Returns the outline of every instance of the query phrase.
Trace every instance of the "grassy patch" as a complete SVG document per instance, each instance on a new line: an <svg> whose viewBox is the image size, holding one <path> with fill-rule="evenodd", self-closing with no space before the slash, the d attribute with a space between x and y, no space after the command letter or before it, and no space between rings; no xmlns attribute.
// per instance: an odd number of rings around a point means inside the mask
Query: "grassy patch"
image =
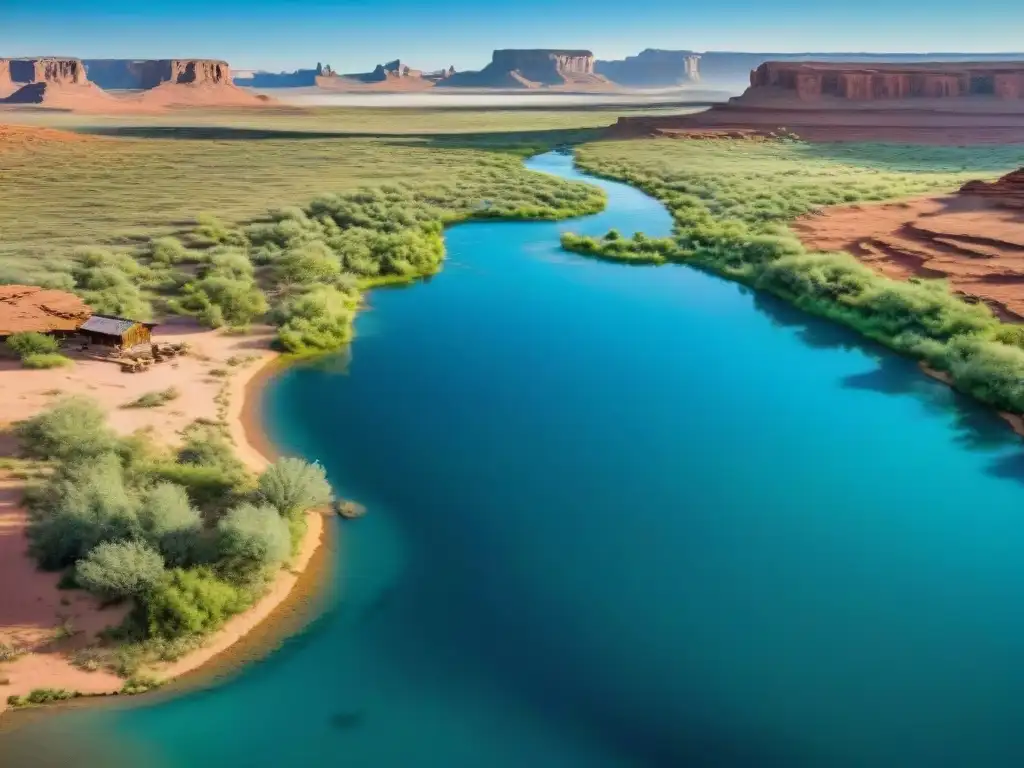
<svg viewBox="0 0 1024 768"><path fill-rule="evenodd" d="M162 406L180 397L180 392L176 387L171 387L164 390L145 393L136 399L121 406L123 408L152 408Z"/></svg>
<svg viewBox="0 0 1024 768"><path fill-rule="evenodd" d="M73 361L65 356L57 353L39 353L26 355L21 361L24 368L37 369L49 369L72 366Z"/></svg>

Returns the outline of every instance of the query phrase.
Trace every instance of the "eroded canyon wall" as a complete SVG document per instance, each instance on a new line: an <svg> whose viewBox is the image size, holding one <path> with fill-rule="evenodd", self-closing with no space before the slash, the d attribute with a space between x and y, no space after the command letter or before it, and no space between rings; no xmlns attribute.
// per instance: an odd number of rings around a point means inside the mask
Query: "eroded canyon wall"
<svg viewBox="0 0 1024 768"><path fill-rule="evenodd" d="M30 84L84 84L88 82L85 68L82 61L77 59L47 57L31 59L0 59L0 87L5 85L18 87Z"/></svg>
<svg viewBox="0 0 1024 768"><path fill-rule="evenodd" d="M103 88L114 90L145 90L157 87L165 83L178 84L200 84L229 85L233 83L229 66L225 61L202 59L136 60L117 59L100 59L84 61L90 80Z"/></svg>
<svg viewBox="0 0 1024 768"><path fill-rule="evenodd" d="M507 88L527 88L577 86L587 88L607 86L608 80L595 72L595 60L592 52L585 50L537 49L500 49L493 52L492 61L481 71L456 73L445 79L444 85L456 87Z"/></svg>
<svg viewBox="0 0 1024 768"><path fill-rule="evenodd" d="M940 99L973 96L1003 99L1024 99L1024 62L895 64L875 64L771 61L763 63L750 73L750 87L744 96L755 97L772 91L781 96L790 95L806 102L832 98L854 101L870 101L921 98Z"/></svg>
<svg viewBox="0 0 1024 768"><path fill-rule="evenodd" d="M639 87L665 87L698 81L700 77L699 63L701 55L685 50L669 50L647 49L634 56L629 56L622 60L596 60L595 65L595 72L618 84Z"/></svg>

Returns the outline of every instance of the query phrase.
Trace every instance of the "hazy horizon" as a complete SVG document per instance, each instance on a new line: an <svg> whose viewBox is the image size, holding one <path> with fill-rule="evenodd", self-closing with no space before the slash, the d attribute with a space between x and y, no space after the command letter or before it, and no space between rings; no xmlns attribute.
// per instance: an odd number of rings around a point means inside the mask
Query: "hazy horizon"
<svg viewBox="0 0 1024 768"><path fill-rule="evenodd" d="M337 71L359 71L398 57L424 69L483 67L494 48L555 48L588 49L601 59L620 59L648 48L761 53L1008 53L1021 46L1018 26L1009 17L1003 0L975 0L969 6L944 0L906 0L901 3L864 0L852 6L824 4L817 0L791 0L777 7L741 0L682 6L668 0L638 0L625 7L602 0L571 0L554 5L538 0L522 0L514 5L483 5L467 0L449 0L442 20L438 6L405 0L373 5L347 0L307 0L287 3L280 0L181 0L172 4L141 4L135 0L98 0L86 6L76 0L50 0L43 11L21 6L0 10L0 56L62 55L80 58L222 58L238 69L288 71L329 62Z"/></svg>

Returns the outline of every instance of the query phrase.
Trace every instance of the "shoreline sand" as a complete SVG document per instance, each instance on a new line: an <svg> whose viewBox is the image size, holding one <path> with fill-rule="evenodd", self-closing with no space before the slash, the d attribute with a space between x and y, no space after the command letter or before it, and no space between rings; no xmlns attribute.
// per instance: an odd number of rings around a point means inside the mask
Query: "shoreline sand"
<svg viewBox="0 0 1024 768"><path fill-rule="evenodd" d="M259 406L262 389L282 367L282 357L269 348L269 333L235 337L186 324L170 323L157 330L163 340L188 340L194 353L157 373L123 375L110 363L84 359L64 371L27 371L14 363L0 362L0 370L11 399L6 409L0 405L0 423L8 423L40 411L53 401L55 385L61 385L61 394L86 394L100 401L119 433L150 426L165 438L198 417L215 417L217 394L228 394L226 422L240 459L254 472L259 472L279 455L263 428ZM0 711L39 712L53 707L9 710L6 698L42 687L66 688L86 694L75 703L128 700L116 695L125 681L109 672L87 672L72 666L65 654L90 642L97 631L120 621L123 612L101 609L86 593L56 590L57 575L38 571L28 554L24 528L28 518L19 504L24 482L0 471L0 547L8 562L2 575L32 587L30 607L12 597L0 598L0 642L14 642L31 650L0 668ZM159 694L144 697L147 704L206 684L268 654L313 617L313 606L323 594L335 537L322 511L309 513L307 530L295 560L275 577L264 596L247 611L232 618L201 647L177 661L151 666L147 671L168 683ZM150 389L174 385L183 393L178 401L157 409L122 409L118 406ZM54 616L70 603L78 611L74 614L77 642L56 643ZM246 358L226 379L218 379L201 371L232 358ZM30 718L17 717L19 724Z"/></svg>

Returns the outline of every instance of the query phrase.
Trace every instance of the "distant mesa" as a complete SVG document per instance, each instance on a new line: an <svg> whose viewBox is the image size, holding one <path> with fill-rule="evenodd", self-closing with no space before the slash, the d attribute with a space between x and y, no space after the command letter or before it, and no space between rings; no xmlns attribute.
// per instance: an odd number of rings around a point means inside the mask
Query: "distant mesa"
<svg viewBox="0 0 1024 768"><path fill-rule="evenodd" d="M0 59L0 104L36 104L58 109L74 110L102 104L111 98L88 80L83 62L77 59L44 57L32 59Z"/></svg>
<svg viewBox="0 0 1024 768"><path fill-rule="evenodd" d="M193 59L140 60L118 59L90 59L83 62L90 80L101 88L108 90L145 90L155 88L165 83L182 84L208 84L219 85L232 83L230 67L226 62L217 60Z"/></svg>
<svg viewBox="0 0 1024 768"><path fill-rule="evenodd" d="M584 50L534 49L500 49L493 52L491 62L480 71L455 73L437 84L447 87L493 88L502 89L531 89L544 88L590 90L607 90L614 87L609 80L595 71L595 60L592 52Z"/></svg>
<svg viewBox="0 0 1024 768"><path fill-rule="evenodd" d="M771 61L760 64L749 75L750 87L741 95L697 115L621 117L610 133L621 136L656 135L684 138L734 131L769 137L794 135L810 141L883 141L953 145L968 144L1007 144L1024 142L1024 61L936 62L817 62Z"/></svg>
<svg viewBox="0 0 1024 768"><path fill-rule="evenodd" d="M431 88L455 74L454 67L433 72L425 72L413 68L399 58L382 64L378 64L372 71L362 73L340 74L334 72L330 65L319 65L315 82L321 88L339 91L359 91L372 90L395 91L413 91Z"/></svg>
<svg viewBox="0 0 1024 768"><path fill-rule="evenodd" d="M824 100L870 101L912 99L957 99L965 97L992 97L1005 100L1024 100L1024 62L874 63L794 62L765 62L750 73L750 87L743 96L747 101L786 98L817 102Z"/></svg>
<svg viewBox="0 0 1024 768"><path fill-rule="evenodd" d="M629 56L622 60L596 60L594 69L596 73L619 85L642 88L679 86L700 81L700 54L686 50L645 49L635 56Z"/></svg>
<svg viewBox="0 0 1024 768"><path fill-rule="evenodd" d="M279 72L275 73L259 70L234 71L234 84L244 87L261 88L286 88L311 87L316 85L316 78L322 74L323 66L318 64L316 69L300 69L289 72Z"/></svg>
<svg viewBox="0 0 1024 768"><path fill-rule="evenodd" d="M234 86L229 65L222 61L199 59L136 60L84 60L64 58L38 58L34 59L0 59L0 104L34 104L49 108L81 112L158 111L168 107L211 106L251 106L265 104L267 99ZM129 92L114 95L103 88Z"/></svg>

